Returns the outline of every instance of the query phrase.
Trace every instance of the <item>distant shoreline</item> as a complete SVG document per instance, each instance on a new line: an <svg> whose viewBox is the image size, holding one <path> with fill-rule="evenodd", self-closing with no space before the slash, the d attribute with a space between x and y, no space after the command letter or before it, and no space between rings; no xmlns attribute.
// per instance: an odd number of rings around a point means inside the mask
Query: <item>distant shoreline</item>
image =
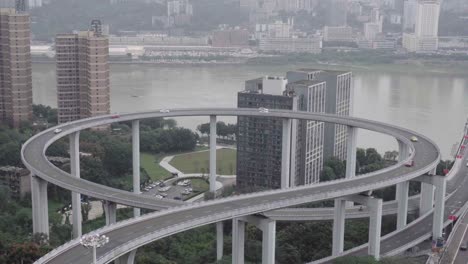
<svg viewBox="0 0 468 264"><path fill-rule="evenodd" d="M455 76L466 75L468 66L468 61L455 62L443 61L429 61L409 60L404 63L380 63L370 64L362 63L350 64L346 62L321 63L316 61L301 61L297 62L293 61L289 61L283 64L294 65L308 65L325 68L341 70L347 70L351 69L356 71L375 72L384 72L417 74L428 73L439 75ZM247 60L231 61L202 62L192 61L170 62L161 62L137 60L138 61L123 61L111 60L108 64L115 65L143 65L154 66L177 67L185 67L202 66L207 67L212 66L216 67L222 65L234 65L261 66L275 64L277 62L267 60L253 63ZM36 58L32 58L32 63L37 64L55 64L55 60L45 60Z"/></svg>

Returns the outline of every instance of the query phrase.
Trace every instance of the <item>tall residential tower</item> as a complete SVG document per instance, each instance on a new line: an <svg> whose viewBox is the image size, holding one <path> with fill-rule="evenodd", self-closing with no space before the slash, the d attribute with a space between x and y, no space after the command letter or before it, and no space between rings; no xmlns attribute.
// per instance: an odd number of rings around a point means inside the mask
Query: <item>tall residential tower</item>
<svg viewBox="0 0 468 264"><path fill-rule="evenodd" d="M440 0L419 0L416 6L415 19L415 26L414 33L405 33L403 36L403 45L408 51L415 52L430 52L434 51L438 49L438 32L440 11L440 7L441 3Z"/></svg>
<svg viewBox="0 0 468 264"><path fill-rule="evenodd" d="M13 9L0 9L0 119L4 122L15 127L19 127L23 121L31 121L32 117L32 82L31 65L30 42L30 20L29 15L23 12L18 12Z"/></svg>
<svg viewBox="0 0 468 264"><path fill-rule="evenodd" d="M337 71L314 69L300 69L295 71L291 71L287 73L287 78L289 82L294 82L300 80L313 80L327 83L326 84L326 92L325 113L334 114L344 116L348 116L352 115L353 101L353 77L352 72L346 71ZM346 160L347 148L347 131L346 126L331 124L333 123L325 123L324 152L323 154L325 159L329 158L333 156L341 160Z"/></svg>
<svg viewBox="0 0 468 264"><path fill-rule="evenodd" d="M74 34L59 34L56 38L57 87L58 101L58 122L63 123L72 121L83 118L107 114L110 112L110 88L108 59L109 55L109 41L107 36L102 35L99 21L93 21L91 30L81 32Z"/></svg>
<svg viewBox="0 0 468 264"><path fill-rule="evenodd" d="M351 115L353 92L352 87L352 73L348 72L311 69L299 69L301 70L287 72L287 77L267 77L246 81L245 90L238 94L238 108L260 108L293 110L320 113L328 113L346 116ZM237 185L242 188L281 188L283 123L281 119L273 118L238 117L237 154ZM345 161L347 150L347 128L343 126L314 121L305 121L293 120L291 127L291 136L290 179L289 186L294 186L312 184L319 182L324 161L328 158L333 156Z"/></svg>

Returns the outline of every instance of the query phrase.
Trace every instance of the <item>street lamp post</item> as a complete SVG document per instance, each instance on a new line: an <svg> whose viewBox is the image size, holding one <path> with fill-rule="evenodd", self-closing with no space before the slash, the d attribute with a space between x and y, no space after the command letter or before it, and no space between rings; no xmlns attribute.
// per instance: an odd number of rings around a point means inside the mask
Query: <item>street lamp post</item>
<svg viewBox="0 0 468 264"><path fill-rule="evenodd" d="M109 242L109 238L108 237L104 235L100 235L97 233L94 233L82 236L80 240L80 244L87 248L92 248L93 256L93 263L95 264L97 263L96 254L96 248L102 247L103 246Z"/></svg>

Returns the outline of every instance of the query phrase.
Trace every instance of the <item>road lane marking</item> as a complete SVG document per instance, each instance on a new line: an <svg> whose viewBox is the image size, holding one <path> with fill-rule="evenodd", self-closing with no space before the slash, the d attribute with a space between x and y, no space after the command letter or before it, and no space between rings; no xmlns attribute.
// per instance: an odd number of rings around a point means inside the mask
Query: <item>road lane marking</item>
<svg viewBox="0 0 468 264"><path fill-rule="evenodd" d="M453 264L457 258L457 257L461 244L464 240L465 235L468 229L468 225L466 225L461 239L457 247L454 255L454 259L452 260L451 264Z"/></svg>

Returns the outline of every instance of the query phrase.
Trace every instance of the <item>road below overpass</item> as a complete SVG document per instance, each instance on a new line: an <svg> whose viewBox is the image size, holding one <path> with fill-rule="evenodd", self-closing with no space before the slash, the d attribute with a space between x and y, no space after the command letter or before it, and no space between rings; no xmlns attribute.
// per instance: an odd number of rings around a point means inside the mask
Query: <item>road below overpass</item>
<svg viewBox="0 0 468 264"><path fill-rule="evenodd" d="M451 237L441 260L440 264L468 264L468 251L460 248L463 243L468 243L468 209L465 208L465 212L458 220L455 229L451 233Z"/></svg>

